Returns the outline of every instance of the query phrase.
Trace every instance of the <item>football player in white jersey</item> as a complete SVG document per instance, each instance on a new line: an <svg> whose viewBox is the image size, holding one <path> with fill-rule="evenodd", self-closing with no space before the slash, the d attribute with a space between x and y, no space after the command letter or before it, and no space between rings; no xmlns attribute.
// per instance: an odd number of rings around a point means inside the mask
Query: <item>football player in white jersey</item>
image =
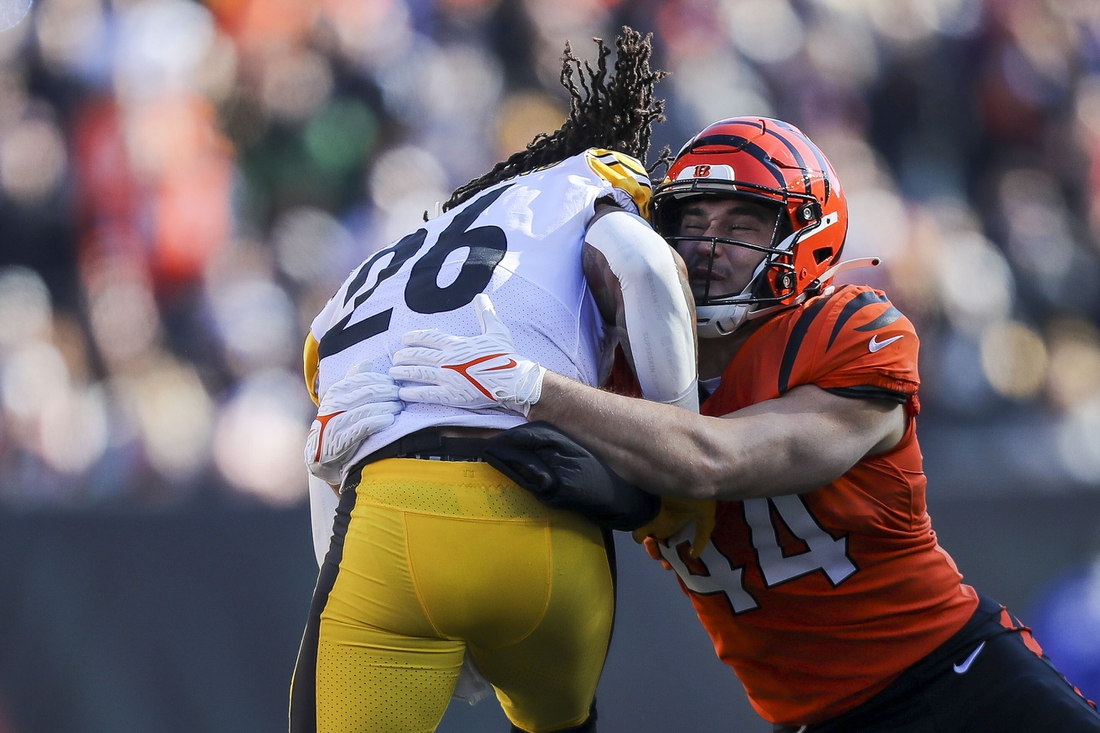
<svg viewBox="0 0 1100 733"><path fill-rule="evenodd" d="M539 137L527 148L455 192L441 215L370 258L354 271L314 321L306 345L306 379L320 412L311 429L306 458L313 474L340 488L340 501L291 687L291 733L435 730L468 658L492 685L515 731L595 731L594 694L608 646L614 609L613 561L608 533L574 512L548 508L482 459L486 439L525 420L495 408L493 364L479 358L454 369L486 394L483 412L420 403L403 407L386 372L406 330L434 328L460 335L482 334L475 297L485 292L501 307L508 337L545 367L589 385L599 385L628 362L644 398L698 410L691 296L682 262L646 222L651 186L643 164L652 122L660 118L663 103L653 98L653 86L664 74L649 70L650 40L626 28L618 40L615 73L606 77L608 50L601 41L597 71L579 62L567 48L562 78L574 101L569 120L553 135ZM539 395L519 392L514 408L520 412ZM572 77L574 65L585 82L583 95Z"/></svg>

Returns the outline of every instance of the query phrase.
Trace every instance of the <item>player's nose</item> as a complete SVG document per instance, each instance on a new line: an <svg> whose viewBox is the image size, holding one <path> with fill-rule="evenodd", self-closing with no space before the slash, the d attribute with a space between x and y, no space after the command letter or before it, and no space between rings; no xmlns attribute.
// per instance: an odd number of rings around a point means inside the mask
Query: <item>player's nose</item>
<svg viewBox="0 0 1100 733"><path fill-rule="evenodd" d="M722 236L721 222L717 219L707 222L707 226L704 232L704 236L709 237L717 237Z"/></svg>
<svg viewBox="0 0 1100 733"><path fill-rule="evenodd" d="M700 238L691 240L689 243L690 252L696 257L709 259L713 256L717 256L722 248L716 247L715 239L710 238L718 235L709 227Z"/></svg>

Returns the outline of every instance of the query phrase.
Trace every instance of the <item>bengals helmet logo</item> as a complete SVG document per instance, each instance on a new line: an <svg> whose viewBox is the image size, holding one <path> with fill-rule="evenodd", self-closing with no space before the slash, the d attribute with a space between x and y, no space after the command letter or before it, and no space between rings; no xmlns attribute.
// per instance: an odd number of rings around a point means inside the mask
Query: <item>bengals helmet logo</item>
<svg viewBox="0 0 1100 733"><path fill-rule="evenodd" d="M711 165L697 165L694 167L693 176L695 178L701 178L710 176L711 169Z"/></svg>

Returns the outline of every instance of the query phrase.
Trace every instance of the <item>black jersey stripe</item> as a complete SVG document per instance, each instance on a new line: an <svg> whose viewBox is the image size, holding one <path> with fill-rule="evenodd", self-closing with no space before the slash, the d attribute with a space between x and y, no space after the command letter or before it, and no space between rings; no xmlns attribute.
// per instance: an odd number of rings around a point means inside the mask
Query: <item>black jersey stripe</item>
<svg viewBox="0 0 1100 733"><path fill-rule="evenodd" d="M893 323L902 317L902 313L896 309L892 304L890 307L872 321L862 326L856 328L855 330L863 332L878 330Z"/></svg>
<svg viewBox="0 0 1100 733"><path fill-rule="evenodd" d="M805 309L796 323L787 342L781 363L779 374L778 389L780 396L789 390L789 380L798 354L805 336L813 321L828 301L829 297L820 297L812 302Z"/></svg>
<svg viewBox="0 0 1100 733"><path fill-rule="evenodd" d="M872 291L864 291L858 295L845 305L840 314L835 324L827 345L827 350L831 347L845 324L845 323L861 309L875 303L887 303L888 299L884 296L878 296Z"/></svg>
<svg viewBox="0 0 1100 733"><path fill-rule="evenodd" d="M833 388L825 388L825 391L842 397L858 399L876 399L898 404L904 404L909 401L910 395L899 391L870 385L856 385L847 387Z"/></svg>
<svg viewBox="0 0 1100 733"><path fill-rule="evenodd" d="M625 176L628 176L645 189L652 189L652 184L648 178L636 174L621 166L609 164L605 162L604 164L608 167Z"/></svg>
<svg viewBox="0 0 1100 733"><path fill-rule="evenodd" d="M648 177L647 171L634 159L624 155L623 157L613 156L621 165L636 175L643 177Z"/></svg>
<svg viewBox="0 0 1100 733"><path fill-rule="evenodd" d="M632 176L635 180L644 185L650 185L650 180L645 169L639 166L635 166L635 161L631 158L625 155L621 158L611 153L604 153L606 154L592 155L595 159L609 167L621 169Z"/></svg>

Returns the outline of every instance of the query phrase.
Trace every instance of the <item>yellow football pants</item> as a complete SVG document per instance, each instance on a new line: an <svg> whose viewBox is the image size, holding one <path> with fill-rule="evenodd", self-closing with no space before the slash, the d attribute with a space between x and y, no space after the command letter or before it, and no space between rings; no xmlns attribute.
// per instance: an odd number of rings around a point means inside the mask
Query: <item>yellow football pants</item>
<svg viewBox="0 0 1100 733"><path fill-rule="evenodd" d="M600 529L576 515L544 508L529 494L487 464L474 462L389 459L366 466L358 488L343 495L330 551L319 579L291 690L291 733L426 733L435 730L447 707L466 651L493 686L508 718L521 729L538 733L576 726L587 718L605 658L614 612L614 591L607 551Z"/></svg>

